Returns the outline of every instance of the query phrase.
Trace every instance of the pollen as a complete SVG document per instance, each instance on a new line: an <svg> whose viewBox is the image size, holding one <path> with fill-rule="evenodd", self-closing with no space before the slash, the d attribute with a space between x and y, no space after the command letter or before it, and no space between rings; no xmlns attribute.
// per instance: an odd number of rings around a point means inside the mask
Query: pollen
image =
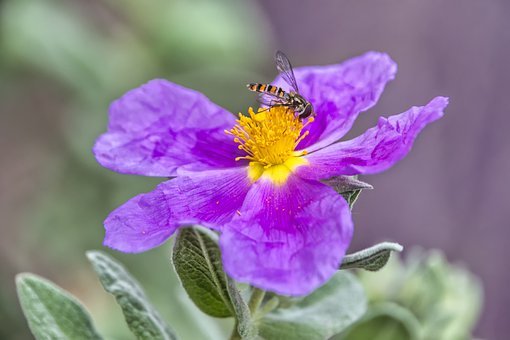
<svg viewBox="0 0 510 340"><path fill-rule="evenodd" d="M246 153L246 156L236 158L236 160L246 159L252 161L260 163L266 167L285 163L289 158L304 155L306 151L295 152L295 147L308 135L308 131L301 134L304 127L313 121L312 116L304 123L295 115L293 111L284 107L277 106L269 109L260 109L257 114L250 108L248 117L240 114L236 125L226 133L234 136L234 141L239 144L238 148Z"/></svg>
<svg viewBox="0 0 510 340"><path fill-rule="evenodd" d="M236 160L249 160L251 170L250 177L255 180L265 173L271 176L274 175L279 178L288 176L281 175L283 171L290 166L292 168L307 162L300 157L306 154L306 150L295 151L297 146L309 133L309 131L302 132L304 127L313 122L313 117L309 117L306 121L302 121L292 110L281 106L276 106L268 109L259 109L256 114L251 107L248 111L249 116L239 114L239 118L236 125L230 130L224 131L234 137L234 142L239 143L238 148L245 152L245 156L237 157Z"/></svg>

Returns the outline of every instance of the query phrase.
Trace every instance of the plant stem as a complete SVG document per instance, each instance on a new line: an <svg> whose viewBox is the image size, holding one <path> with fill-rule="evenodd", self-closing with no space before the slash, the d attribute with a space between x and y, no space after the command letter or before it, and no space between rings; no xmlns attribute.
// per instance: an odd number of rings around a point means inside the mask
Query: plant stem
<svg viewBox="0 0 510 340"><path fill-rule="evenodd" d="M248 306L252 316L256 313L260 305L263 300L265 295L265 291L254 287L253 290L252 294L248 303Z"/></svg>
<svg viewBox="0 0 510 340"><path fill-rule="evenodd" d="M259 308L258 313L258 317L262 317L268 313L272 311L276 308L277 308L280 302L278 298L275 296L270 299L262 306Z"/></svg>
<svg viewBox="0 0 510 340"><path fill-rule="evenodd" d="M230 340L241 340L242 338L239 333L238 330L238 325L237 321L236 321L230 337Z"/></svg>

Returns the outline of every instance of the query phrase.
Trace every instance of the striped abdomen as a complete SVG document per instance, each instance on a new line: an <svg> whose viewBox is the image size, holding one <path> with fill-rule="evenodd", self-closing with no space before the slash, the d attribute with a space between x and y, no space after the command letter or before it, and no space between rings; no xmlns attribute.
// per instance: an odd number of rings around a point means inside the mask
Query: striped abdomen
<svg viewBox="0 0 510 340"><path fill-rule="evenodd" d="M261 93L266 93L280 98L284 98L286 94L284 90L279 87L272 85L268 84L252 83L247 85L247 86L249 90Z"/></svg>

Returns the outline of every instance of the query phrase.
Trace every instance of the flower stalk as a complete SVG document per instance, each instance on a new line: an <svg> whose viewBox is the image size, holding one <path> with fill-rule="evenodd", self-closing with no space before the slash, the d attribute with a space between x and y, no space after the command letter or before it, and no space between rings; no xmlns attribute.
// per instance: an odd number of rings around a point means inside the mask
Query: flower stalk
<svg viewBox="0 0 510 340"><path fill-rule="evenodd" d="M249 309L252 316L255 315L261 304L263 300L265 295L265 291L258 288L253 288L253 291L249 301L248 304Z"/></svg>
<svg viewBox="0 0 510 340"><path fill-rule="evenodd" d="M238 330L238 322L236 321L232 331L231 335L229 339L232 340L242 340L242 338L239 333Z"/></svg>

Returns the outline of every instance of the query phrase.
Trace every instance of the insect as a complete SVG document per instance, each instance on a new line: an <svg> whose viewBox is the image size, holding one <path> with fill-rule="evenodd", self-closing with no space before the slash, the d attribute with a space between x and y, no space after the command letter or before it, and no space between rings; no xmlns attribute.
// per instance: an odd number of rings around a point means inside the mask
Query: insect
<svg viewBox="0 0 510 340"><path fill-rule="evenodd" d="M315 114L312 104L299 94L298 86L296 81L291 63L285 54L281 51L277 51L275 57L276 66L283 79L290 87L290 91L286 92L281 88L270 84L252 83L248 84L247 86L249 90L260 93L259 101L264 105L269 107L278 106L288 107L298 114L299 118L303 119Z"/></svg>

